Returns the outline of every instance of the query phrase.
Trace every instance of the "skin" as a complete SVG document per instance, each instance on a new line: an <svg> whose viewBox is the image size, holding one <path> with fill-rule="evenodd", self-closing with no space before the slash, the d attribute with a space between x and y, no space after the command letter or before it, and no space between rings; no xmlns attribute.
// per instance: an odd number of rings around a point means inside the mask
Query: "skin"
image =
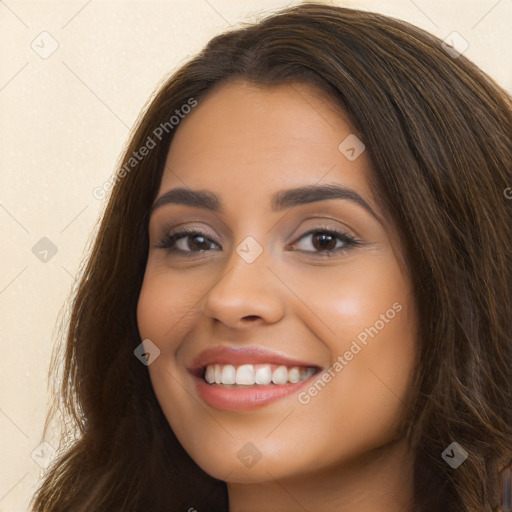
<svg viewBox="0 0 512 512"><path fill-rule="evenodd" d="M200 208L170 203L155 210L150 219L150 250L137 312L141 339L150 339L162 352L148 367L156 396L170 425L187 452L205 472L228 483L230 511L336 510L353 512L410 510L412 458L398 429L398 420L415 362L417 320L411 286L395 227L377 203L369 185L369 163L365 152L351 162L337 148L354 130L339 111L312 86L297 84L262 87L239 81L217 87L180 123L170 149L157 198L176 186L217 193L225 209L219 214ZM307 404L299 403L297 392L252 411L221 411L206 404L196 392L194 380L185 368L203 349L220 345L265 347L327 369L348 350L358 335L377 321L397 302L402 308ZM378 219L358 204L346 199L330 199L273 212L270 206L271 195L283 189L316 184L338 184L356 191L372 208ZM321 254L323 246L315 245L310 230L327 227L353 236L362 243L330 257ZM213 241L200 253L194 237L182 238L178 246L193 256L187 257L155 246L169 231L192 226ZM247 236L252 236L264 251L249 265L235 250ZM248 441L256 446L262 457L251 468L244 465L236 455Z"/></svg>

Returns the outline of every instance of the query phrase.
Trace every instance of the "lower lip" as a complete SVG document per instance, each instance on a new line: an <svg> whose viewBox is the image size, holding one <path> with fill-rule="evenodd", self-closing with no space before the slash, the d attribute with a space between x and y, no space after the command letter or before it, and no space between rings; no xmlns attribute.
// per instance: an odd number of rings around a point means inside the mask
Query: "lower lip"
<svg viewBox="0 0 512 512"><path fill-rule="evenodd" d="M229 388L221 385L209 384L202 378L195 377L197 390L202 399L211 406L217 409L229 411L240 410L252 410L261 407L298 391L318 375L316 373L303 381L281 385L269 385L265 386L261 385L248 386L243 388Z"/></svg>

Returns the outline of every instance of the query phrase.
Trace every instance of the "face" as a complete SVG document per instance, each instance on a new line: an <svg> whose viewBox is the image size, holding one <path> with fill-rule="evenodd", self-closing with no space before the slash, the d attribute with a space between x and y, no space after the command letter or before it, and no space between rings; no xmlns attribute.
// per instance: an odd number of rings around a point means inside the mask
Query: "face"
<svg viewBox="0 0 512 512"><path fill-rule="evenodd" d="M157 346L160 353L148 367L157 399L177 438L196 463L215 478L242 483L268 480L269 471L276 479L344 465L399 438L397 423L415 360L416 322L413 297L396 230L370 190L368 159L348 122L317 90L301 84L260 87L239 81L213 90L179 125L171 145L149 225L150 247L137 313L140 334L150 352Z"/></svg>

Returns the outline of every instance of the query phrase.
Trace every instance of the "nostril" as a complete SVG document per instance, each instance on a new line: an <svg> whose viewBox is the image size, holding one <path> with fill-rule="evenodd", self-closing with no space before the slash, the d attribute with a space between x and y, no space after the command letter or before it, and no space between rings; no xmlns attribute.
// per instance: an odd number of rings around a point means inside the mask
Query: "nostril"
<svg viewBox="0 0 512 512"><path fill-rule="evenodd" d="M259 316L255 315L251 315L243 317L244 320L256 320L260 318Z"/></svg>

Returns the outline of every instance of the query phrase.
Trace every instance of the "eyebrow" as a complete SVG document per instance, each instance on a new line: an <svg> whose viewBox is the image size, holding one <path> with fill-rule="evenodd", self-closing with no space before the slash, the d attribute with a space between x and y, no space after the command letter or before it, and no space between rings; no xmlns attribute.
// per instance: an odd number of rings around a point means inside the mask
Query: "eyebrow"
<svg viewBox="0 0 512 512"><path fill-rule="evenodd" d="M284 190L278 192L273 195L271 202L272 211L277 212L293 207L310 203L333 199L339 199L352 201L366 210L380 222L381 220L371 207L358 193L351 189L340 185L329 184L327 185L312 185ZM223 213L223 207L219 196L209 191L201 190L193 190L186 188L179 187L170 190L157 198L152 207L150 213L151 214L157 209L165 205L172 204L177 204L201 208L218 213Z"/></svg>

